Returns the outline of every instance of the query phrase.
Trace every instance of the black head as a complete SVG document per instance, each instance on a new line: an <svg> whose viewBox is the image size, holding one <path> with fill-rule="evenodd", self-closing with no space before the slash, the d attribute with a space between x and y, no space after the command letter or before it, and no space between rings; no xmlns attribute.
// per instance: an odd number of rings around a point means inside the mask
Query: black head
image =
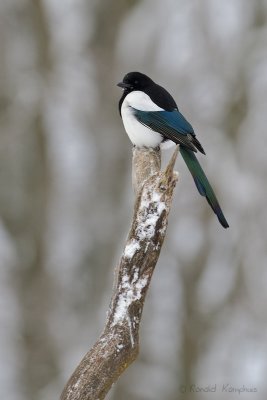
<svg viewBox="0 0 267 400"><path fill-rule="evenodd" d="M117 86L121 87L128 93L135 90L142 90L142 91L154 83L148 76L139 72L130 72L124 76L123 81L119 83L118 84Z"/></svg>

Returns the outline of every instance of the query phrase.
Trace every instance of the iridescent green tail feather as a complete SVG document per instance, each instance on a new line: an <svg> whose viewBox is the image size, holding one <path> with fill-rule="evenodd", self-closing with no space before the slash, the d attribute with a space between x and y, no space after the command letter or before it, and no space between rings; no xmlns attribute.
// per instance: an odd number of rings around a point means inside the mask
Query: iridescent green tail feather
<svg viewBox="0 0 267 400"><path fill-rule="evenodd" d="M194 153L190 150L180 145L180 152L185 162L191 173L196 185L199 192L202 196L205 196L209 204L217 216L219 221L224 228L228 228L229 226L227 221L225 218L218 201L212 188L205 174Z"/></svg>

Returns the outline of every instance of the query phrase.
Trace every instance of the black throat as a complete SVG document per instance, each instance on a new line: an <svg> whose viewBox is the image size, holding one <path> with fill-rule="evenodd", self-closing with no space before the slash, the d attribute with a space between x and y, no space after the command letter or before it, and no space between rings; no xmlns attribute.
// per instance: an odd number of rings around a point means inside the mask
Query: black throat
<svg viewBox="0 0 267 400"><path fill-rule="evenodd" d="M126 89L124 89L123 93L119 101L119 106L118 104L119 109L120 117L121 115L121 110L122 104L125 98L131 91Z"/></svg>

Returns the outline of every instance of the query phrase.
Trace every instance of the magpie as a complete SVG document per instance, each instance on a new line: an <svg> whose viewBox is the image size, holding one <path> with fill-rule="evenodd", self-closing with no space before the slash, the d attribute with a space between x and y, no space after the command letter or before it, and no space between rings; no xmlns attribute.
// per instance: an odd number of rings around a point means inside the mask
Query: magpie
<svg viewBox="0 0 267 400"><path fill-rule="evenodd" d="M123 93L119 101L119 111L126 131L133 145L137 147L142 147L155 148L163 145L168 142L173 142L180 145L180 152L193 178L200 195L204 196L213 210L222 226L227 229L229 226L213 190L204 172L195 155L198 151L203 154L205 154L203 147L197 138L193 128L191 125L180 112L175 101L168 91L156 83L146 75L139 72L130 72L125 75L122 82L118 83L119 87L123 88Z"/></svg>

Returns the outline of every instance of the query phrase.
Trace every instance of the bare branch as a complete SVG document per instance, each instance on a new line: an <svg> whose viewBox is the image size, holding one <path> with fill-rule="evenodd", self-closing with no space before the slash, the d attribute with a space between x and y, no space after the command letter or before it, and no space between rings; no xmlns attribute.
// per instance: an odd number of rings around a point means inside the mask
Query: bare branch
<svg viewBox="0 0 267 400"><path fill-rule="evenodd" d="M113 384L127 367L136 359L139 347L139 327L146 294L150 283L153 272L159 256L166 232L168 215L170 210L173 192L178 176L173 170L178 151L178 145L165 171L160 172L160 149L143 149L133 148L133 186L137 195L134 210L134 215L127 241L119 264L115 272L115 278L112 297L109 309L106 325L102 334L90 351L85 356L67 383L61 396L61 400L92 400L103 399Z"/></svg>
<svg viewBox="0 0 267 400"><path fill-rule="evenodd" d="M160 149L144 148L139 148L133 147L132 170L132 178L133 188L136 195L143 187L145 180L156 173L160 171L161 163L161 158Z"/></svg>

